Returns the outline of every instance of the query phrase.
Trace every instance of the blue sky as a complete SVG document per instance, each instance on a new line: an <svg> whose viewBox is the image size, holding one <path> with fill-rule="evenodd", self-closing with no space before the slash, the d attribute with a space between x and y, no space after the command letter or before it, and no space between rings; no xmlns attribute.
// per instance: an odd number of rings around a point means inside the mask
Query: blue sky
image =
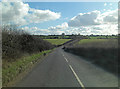
<svg viewBox="0 0 120 89"><path fill-rule="evenodd" d="M51 26L55 26L64 23L62 22L67 22L73 17L79 14L80 13L85 13L90 12L96 10L98 10L102 12L102 13L105 12L104 9L109 10L114 10L118 8L118 4L117 2L25 2L28 3L31 8L33 8L43 10L49 10L55 12L60 12L61 14L61 15L60 19L58 19L54 21L50 21L36 24L30 24L27 26L31 27L36 26L42 29L45 29ZM105 3L108 5L104 6ZM113 5L110 5L111 4Z"/></svg>
<svg viewBox="0 0 120 89"><path fill-rule="evenodd" d="M0 2L1 5L2 3L2 23L5 24L11 23L20 25L22 29L32 34L42 35L59 34L65 33L66 34L80 34L78 33L85 35L93 34L102 35L107 35L118 34L118 3L116 2L23 2L19 0L16 2Z"/></svg>

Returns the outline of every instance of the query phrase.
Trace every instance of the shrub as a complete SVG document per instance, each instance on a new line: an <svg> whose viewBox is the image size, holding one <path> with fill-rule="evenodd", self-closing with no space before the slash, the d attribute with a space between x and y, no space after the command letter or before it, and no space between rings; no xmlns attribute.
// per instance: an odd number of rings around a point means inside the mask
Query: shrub
<svg viewBox="0 0 120 89"><path fill-rule="evenodd" d="M6 25L8 26L3 26L2 29L2 59L4 60L11 61L15 61L16 59L17 58L18 58L25 54L31 54L36 52L40 52L46 50L52 49L53 47L54 46L50 43L41 39L40 37L37 37L33 35L31 35L23 31L16 26L12 25Z"/></svg>

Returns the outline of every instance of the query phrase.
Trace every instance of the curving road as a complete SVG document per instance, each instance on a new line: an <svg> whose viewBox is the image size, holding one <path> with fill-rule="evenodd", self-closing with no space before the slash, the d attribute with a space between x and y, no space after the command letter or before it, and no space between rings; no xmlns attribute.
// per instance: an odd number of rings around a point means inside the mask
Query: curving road
<svg viewBox="0 0 120 89"><path fill-rule="evenodd" d="M100 68L99 68L92 64L87 61L86 61L79 57L70 53L64 52L61 48L58 48L48 56L40 63L34 68L33 69L28 75L18 83L17 82L16 87L83 87L85 89L84 87L114 87L118 87L118 78L112 74L109 73Z"/></svg>

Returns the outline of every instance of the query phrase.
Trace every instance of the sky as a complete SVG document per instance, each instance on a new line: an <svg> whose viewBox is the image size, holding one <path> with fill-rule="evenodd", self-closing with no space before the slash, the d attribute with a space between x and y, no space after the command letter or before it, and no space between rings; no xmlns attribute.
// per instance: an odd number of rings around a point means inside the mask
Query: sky
<svg viewBox="0 0 120 89"><path fill-rule="evenodd" d="M59 35L63 33L67 34L65 35L75 34L90 35L90 34L103 35L107 35L118 34L118 3L116 2L24 2L20 1L14 2L5 2L8 0L4 0L4 1L0 3L0 5L2 8L2 12L0 13L2 16L2 23L5 24L9 24L7 23L14 24L19 24L22 30L29 32L30 34L41 35L52 35L56 34Z"/></svg>

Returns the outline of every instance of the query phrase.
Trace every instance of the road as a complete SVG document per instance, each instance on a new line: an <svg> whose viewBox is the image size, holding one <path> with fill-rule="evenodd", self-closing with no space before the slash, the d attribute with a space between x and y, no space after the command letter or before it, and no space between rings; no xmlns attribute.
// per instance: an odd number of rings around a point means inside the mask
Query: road
<svg viewBox="0 0 120 89"><path fill-rule="evenodd" d="M118 81L117 77L112 74L109 73L98 67L97 67L89 62L84 60L80 57L77 56L70 53L64 52L61 48L57 48L54 52L50 53L46 58L35 67L33 69L26 77L16 84L16 87L83 87L85 89L84 87L114 87L118 87Z"/></svg>

